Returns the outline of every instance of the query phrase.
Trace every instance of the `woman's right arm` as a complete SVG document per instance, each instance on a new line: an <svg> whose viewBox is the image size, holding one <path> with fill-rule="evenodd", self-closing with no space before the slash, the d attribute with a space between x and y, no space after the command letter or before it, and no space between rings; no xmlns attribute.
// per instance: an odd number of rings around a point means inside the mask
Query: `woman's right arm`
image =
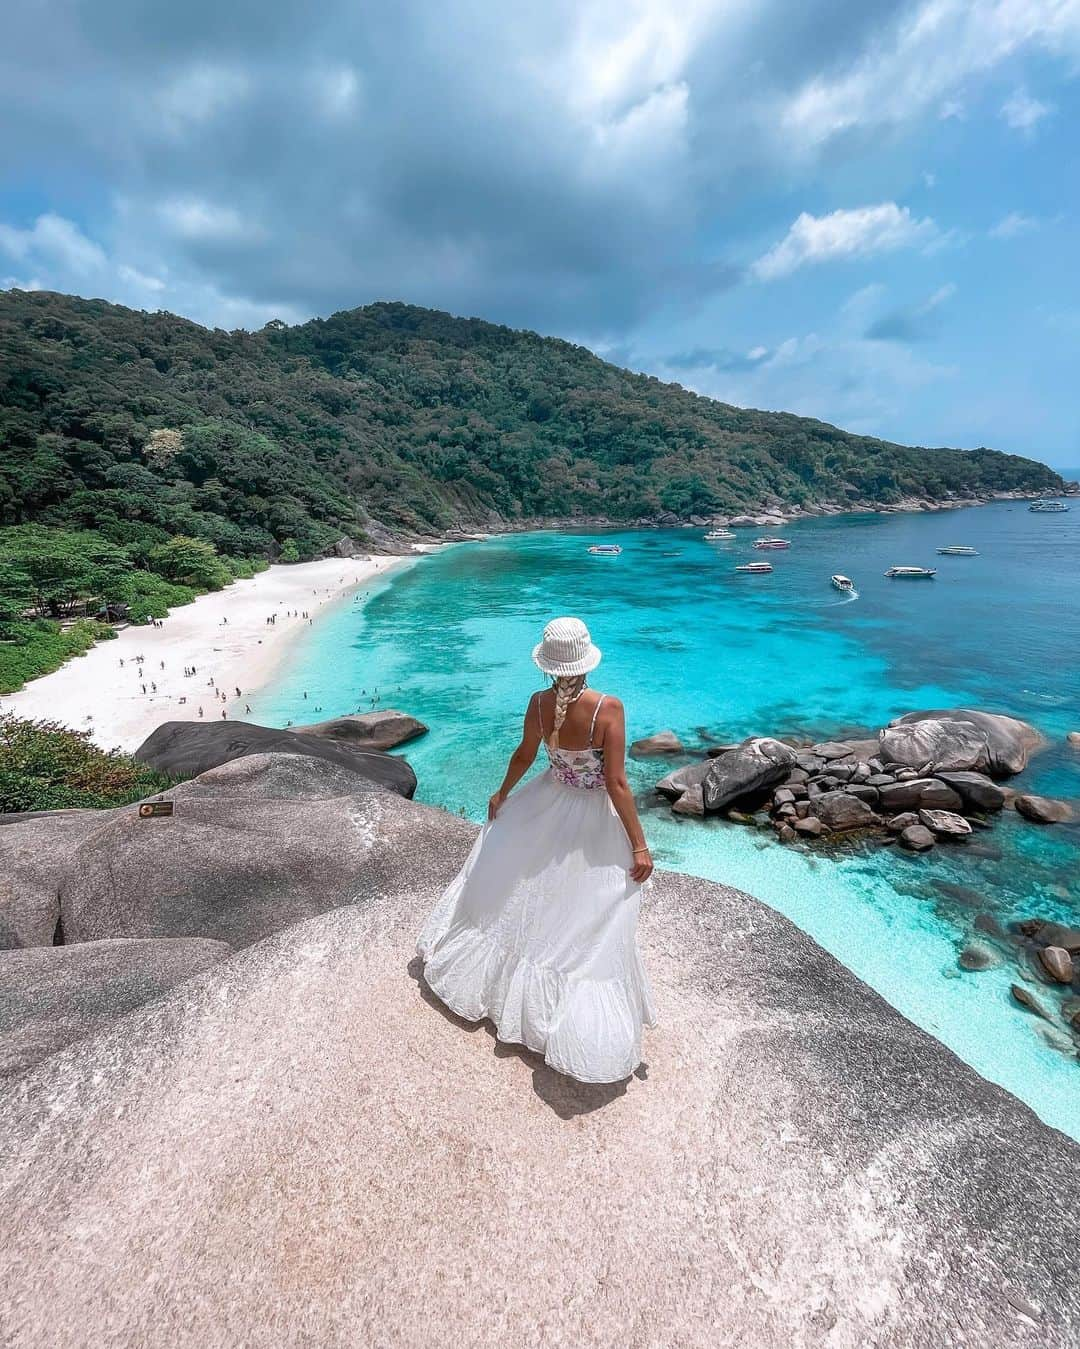
<svg viewBox="0 0 1080 1349"><path fill-rule="evenodd" d="M494 820L499 810L514 787L534 763L540 745L539 692L531 698L525 716L521 741L510 757L503 781L498 790L489 800L488 820Z"/></svg>
<svg viewBox="0 0 1080 1349"><path fill-rule="evenodd" d="M617 698L609 696L605 700L604 714L603 749L605 783L610 798L627 834L633 854L629 873L634 882L643 883L653 872L653 863L625 772L625 724L623 706Z"/></svg>

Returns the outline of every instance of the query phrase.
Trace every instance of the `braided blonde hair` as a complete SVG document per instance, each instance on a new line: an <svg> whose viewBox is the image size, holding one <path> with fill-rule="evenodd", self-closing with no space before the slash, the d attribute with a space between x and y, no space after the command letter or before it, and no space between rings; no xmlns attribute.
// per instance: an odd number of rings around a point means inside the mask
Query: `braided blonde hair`
<svg viewBox="0 0 1080 1349"><path fill-rule="evenodd" d="M555 693L555 707L552 733L546 742L551 750L558 750L560 729L564 722L570 706L579 697L585 686L585 675L575 676L556 676L552 682Z"/></svg>

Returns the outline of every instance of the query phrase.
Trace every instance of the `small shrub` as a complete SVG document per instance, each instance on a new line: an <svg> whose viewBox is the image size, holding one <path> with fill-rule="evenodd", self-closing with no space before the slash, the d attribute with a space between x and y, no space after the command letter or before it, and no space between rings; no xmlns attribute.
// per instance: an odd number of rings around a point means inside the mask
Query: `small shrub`
<svg viewBox="0 0 1080 1349"><path fill-rule="evenodd" d="M88 733L71 730L56 723L28 721L6 714L0 716L0 813L6 812L74 808L106 808L125 804L166 789L174 781L119 751L104 751L92 743Z"/></svg>

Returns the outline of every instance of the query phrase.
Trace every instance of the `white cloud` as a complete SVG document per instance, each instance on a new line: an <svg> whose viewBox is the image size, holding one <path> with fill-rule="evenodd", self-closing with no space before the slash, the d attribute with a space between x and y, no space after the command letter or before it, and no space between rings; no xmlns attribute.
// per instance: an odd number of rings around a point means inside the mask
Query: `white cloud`
<svg viewBox="0 0 1080 1349"><path fill-rule="evenodd" d="M1010 239L1019 235L1038 229L1040 222L1035 218L1013 210L1005 216L988 231L990 237L998 239Z"/></svg>
<svg viewBox="0 0 1080 1349"><path fill-rule="evenodd" d="M922 172L922 178L925 186L929 189L932 189L936 186L937 180L936 176L933 172L927 171Z"/></svg>
<svg viewBox="0 0 1080 1349"><path fill-rule="evenodd" d="M788 275L804 265L845 258L866 257L907 247L925 246L940 237L937 227L931 218L915 219L907 207L900 207L894 201L846 210L840 209L819 218L804 212L793 223L784 239L754 262L750 271L760 281L770 281Z"/></svg>
<svg viewBox="0 0 1080 1349"><path fill-rule="evenodd" d="M12 259L19 269L18 273L0 276L0 289L52 290L96 297L134 308L154 310L166 308L212 326L259 328L273 317L296 323L311 315L285 303L259 302L229 294L195 276L177 275L159 263L149 267L132 265L87 236L76 223L53 213L39 216L28 229L0 222L0 254Z"/></svg>
<svg viewBox="0 0 1080 1349"><path fill-rule="evenodd" d="M249 76L239 69L198 62L190 65L166 84L157 94L155 100L162 123L167 131L180 137L190 130L212 121L234 106L249 94L251 86Z"/></svg>
<svg viewBox="0 0 1080 1349"><path fill-rule="evenodd" d="M768 353L768 348L764 346L759 345L754 347L747 352L747 358L752 361L758 361L765 357Z"/></svg>
<svg viewBox="0 0 1080 1349"><path fill-rule="evenodd" d="M86 277L105 264L105 255L102 249L85 235L70 221L53 213L46 213L39 216L28 230L0 224L0 247L14 260L23 261L35 258L43 262L55 265L78 277Z"/></svg>
<svg viewBox="0 0 1080 1349"><path fill-rule="evenodd" d="M194 198L168 199L159 206L158 213L163 222L170 231L181 238L197 241L223 241L255 238L262 234L257 228L246 225L237 211L230 207L218 205Z"/></svg>
<svg viewBox="0 0 1080 1349"><path fill-rule="evenodd" d="M1024 88L1018 88L1001 107L1000 114L1007 125L1028 135L1032 134L1036 125L1053 111L1051 105L1042 102L1030 96Z"/></svg>
<svg viewBox="0 0 1080 1349"><path fill-rule="evenodd" d="M812 76L789 101L782 116L783 131L806 150L851 130L903 124L935 108L943 119L965 114L964 85L985 75L1020 50L1033 49L1076 59L1080 52L1080 4L1075 0L926 0L906 10L892 28L883 30L840 74ZM1020 103L1017 116L1042 115Z"/></svg>

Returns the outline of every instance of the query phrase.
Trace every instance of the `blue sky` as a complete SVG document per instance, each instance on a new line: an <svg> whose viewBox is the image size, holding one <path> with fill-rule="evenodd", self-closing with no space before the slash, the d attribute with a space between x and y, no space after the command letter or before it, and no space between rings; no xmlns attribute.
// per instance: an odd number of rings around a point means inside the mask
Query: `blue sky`
<svg viewBox="0 0 1080 1349"><path fill-rule="evenodd" d="M391 7L332 0L315 7L292 0L195 0L169 7L138 0L42 0L7 12L0 73L0 285L58 289L181 314L223 328L302 319L378 299L401 299L572 338L619 362L741 405L791 410L911 444L995 445L1066 467L1080 464L1077 374L1080 339L1080 0L825 0L800 7L783 0L549 0L506 6L487 0L401 0Z"/></svg>

